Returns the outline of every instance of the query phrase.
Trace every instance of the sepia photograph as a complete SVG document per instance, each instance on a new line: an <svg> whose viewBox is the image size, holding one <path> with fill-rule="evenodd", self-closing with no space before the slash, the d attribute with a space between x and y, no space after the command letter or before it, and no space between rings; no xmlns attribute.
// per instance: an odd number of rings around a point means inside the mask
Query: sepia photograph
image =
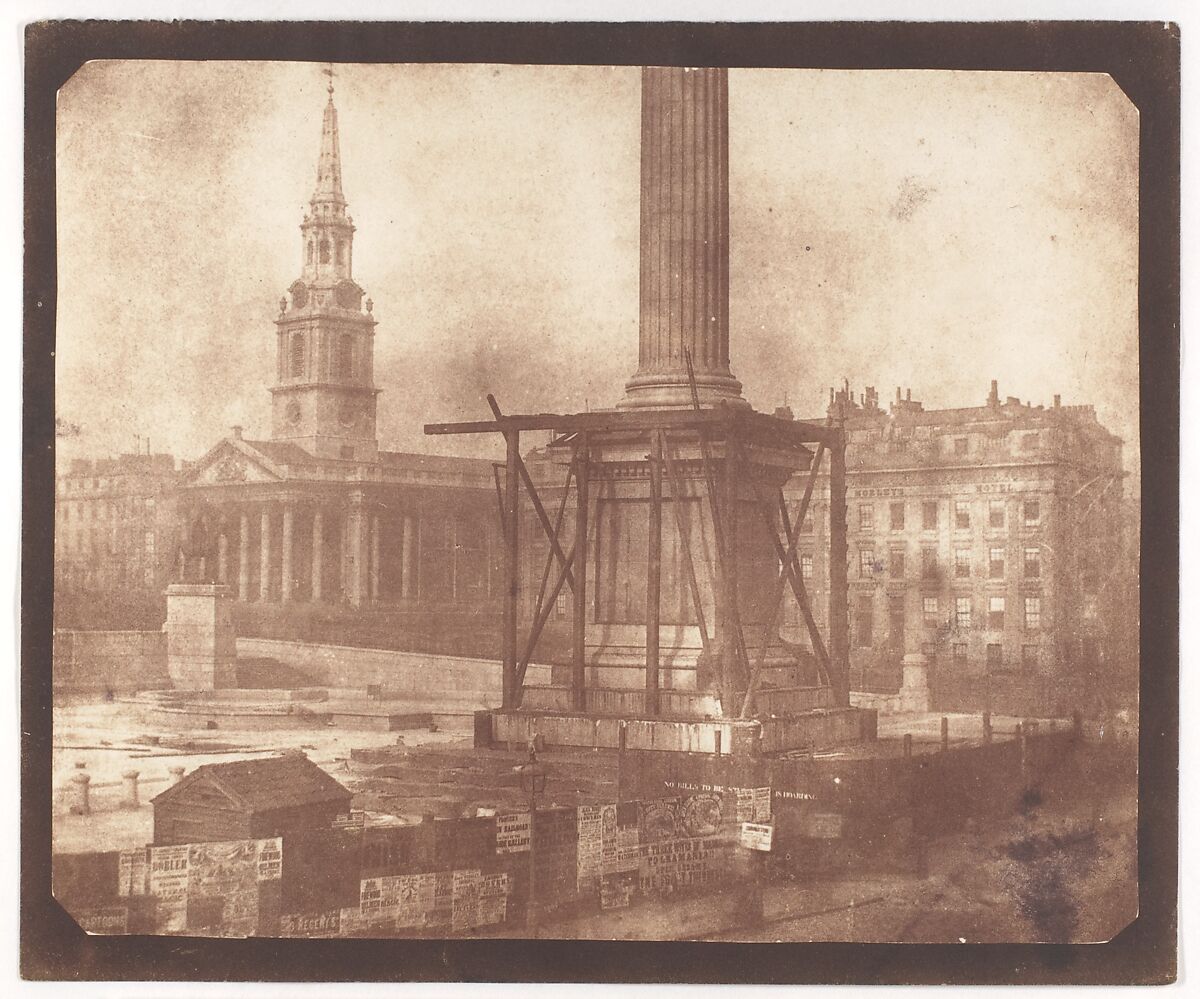
<svg viewBox="0 0 1200 999"><path fill-rule="evenodd" d="M1143 375L1139 334L1141 113L1108 72L759 67L699 63L115 58L87 59L57 89L54 120L53 520L49 846L53 899L87 935L152 937L923 944L1107 944L1138 919Z"/></svg>

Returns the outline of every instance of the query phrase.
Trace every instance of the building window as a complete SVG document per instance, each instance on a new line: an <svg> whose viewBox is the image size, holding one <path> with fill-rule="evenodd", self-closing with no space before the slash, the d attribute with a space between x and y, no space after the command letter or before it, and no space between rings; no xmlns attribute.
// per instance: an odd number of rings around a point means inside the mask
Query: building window
<svg viewBox="0 0 1200 999"><path fill-rule="evenodd" d="M1023 504L1023 514L1025 526L1030 527L1037 526L1040 522L1040 502L1037 500L1025 500Z"/></svg>
<svg viewBox="0 0 1200 999"><path fill-rule="evenodd" d="M290 365L292 378L303 377L305 365L305 338L303 332L295 332L291 339Z"/></svg>
<svg viewBox="0 0 1200 999"><path fill-rule="evenodd" d="M327 239L322 239L319 244L319 262L322 264L327 264L330 260L330 246Z"/></svg>
<svg viewBox="0 0 1200 999"><path fill-rule="evenodd" d="M1005 572L1005 549L998 547L989 548L989 578L994 579L1003 579Z"/></svg>
<svg viewBox="0 0 1200 999"><path fill-rule="evenodd" d="M555 605L555 618L562 619L568 617L571 609L571 596L568 588L563 586L556 598Z"/></svg>
<svg viewBox="0 0 1200 999"><path fill-rule="evenodd" d="M313 242L311 240L307 242L306 257L306 261L309 265L313 262L314 250Z"/></svg>
<svg viewBox="0 0 1200 999"><path fill-rule="evenodd" d="M893 530L902 530L905 525L905 506L903 502L890 504L890 528Z"/></svg>
<svg viewBox="0 0 1200 999"><path fill-rule="evenodd" d="M806 513L800 527L800 532L803 534L812 534L814 531L814 522L813 513L810 511Z"/></svg>
<svg viewBox="0 0 1200 999"><path fill-rule="evenodd" d="M971 597L957 597L955 600L955 627L961 630L966 630L971 628L972 611L971 601Z"/></svg>
<svg viewBox="0 0 1200 999"><path fill-rule="evenodd" d="M1003 648L1001 644L997 643L989 643L986 647L986 659L988 667L992 669L997 669L1003 667Z"/></svg>
<svg viewBox="0 0 1200 999"><path fill-rule="evenodd" d="M873 576L875 567L874 551L869 549L860 550L860 577L869 578Z"/></svg>
<svg viewBox="0 0 1200 999"><path fill-rule="evenodd" d="M345 263L345 245L344 241L339 239L336 243L336 262L340 265Z"/></svg>
<svg viewBox="0 0 1200 999"><path fill-rule="evenodd" d="M1003 499L989 500L988 526L992 528L1003 528L1005 525L1005 503Z"/></svg>
<svg viewBox="0 0 1200 999"><path fill-rule="evenodd" d="M922 550L922 578L929 580L937 579L938 575L938 564L937 553L935 549L927 548Z"/></svg>
<svg viewBox="0 0 1200 999"><path fill-rule="evenodd" d="M938 504L934 501L927 501L922 504L922 526L924 530L936 530L938 525Z"/></svg>
<svg viewBox="0 0 1200 999"><path fill-rule="evenodd" d="M1039 547L1028 547L1024 549L1024 562L1023 573L1025 578L1040 578L1041 574L1041 552Z"/></svg>
<svg viewBox="0 0 1200 999"><path fill-rule="evenodd" d="M894 549L889 552L889 569L891 577L899 579L904 578L905 568L905 553L903 549Z"/></svg>
<svg viewBox="0 0 1200 999"><path fill-rule="evenodd" d="M1040 628L1041 620L1040 621L1041 603L1040 597L1036 596L1026 596L1024 599L1024 621L1026 630L1036 630Z"/></svg>
<svg viewBox="0 0 1200 999"><path fill-rule="evenodd" d="M873 631L873 598L869 596L859 597L856 618L856 641L859 646L866 647L872 645Z"/></svg>
<svg viewBox="0 0 1200 999"><path fill-rule="evenodd" d="M971 553L969 548L959 548L954 550L954 573L956 578L965 578L970 577Z"/></svg>
<svg viewBox="0 0 1200 999"><path fill-rule="evenodd" d="M923 622L926 627L938 627L940 623L938 600L937 596L924 596L922 602Z"/></svg>
<svg viewBox="0 0 1200 999"><path fill-rule="evenodd" d="M954 526L960 531L966 531L968 527L971 527L971 504L964 500L959 500L954 503Z"/></svg>
<svg viewBox="0 0 1200 999"><path fill-rule="evenodd" d="M809 553L802 553L800 557L801 577L805 580L811 580L813 576L813 555Z"/></svg>
<svg viewBox="0 0 1200 999"><path fill-rule="evenodd" d="M873 516L874 510L873 505L867 504L861 504L859 507L859 528L863 531L869 531L873 530Z"/></svg>
<svg viewBox="0 0 1200 999"><path fill-rule="evenodd" d="M967 644L963 643L954 643L952 646L952 654L955 664L961 666L966 664L967 660Z"/></svg>
<svg viewBox="0 0 1200 999"><path fill-rule="evenodd" d="M957 455L966 455L968 448L968 442L967 438L956 438L954 441L954 453Z"/></svg>
<svg viewBox="0 0 1200 999"><path fill-rule="evenodd" d="M988 615L988 628L992 630L1003 630L1004 626L1005 602L1005 597L1001 596L989 596Z"/></svg>
<svg viewBox="0 0 1200 999"><path fill-rule="evenodd" d="M1038 665L1038 645L1022 645L1021 654L1021 662L1023 667L1027 669L1035 669Z"/></svg>
<svg viewBox="0 0 1200 999"><path fill-rule="evenodd" d="M1023 441L1024 449L1028 451L1039 449L1040 444L1040 435L1036 433L1030 433L1025 435Z"/></svg>

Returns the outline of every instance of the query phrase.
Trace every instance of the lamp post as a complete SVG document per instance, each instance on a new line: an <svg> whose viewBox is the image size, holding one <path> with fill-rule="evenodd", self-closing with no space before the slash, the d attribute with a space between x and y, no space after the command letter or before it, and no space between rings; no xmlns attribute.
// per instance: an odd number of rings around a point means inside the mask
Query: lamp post
<svg viewBox="0 0 1200 999"><path fill-rule="evenodd" d="M536 885L537 879L535 843L537 796L544 793L548 776L545 767L537 762L536 747L531 738L529 748L529 759L527 763L514 768L519 774L522 789L528 793L530 821L529 828L529 889L526 912L526 926L531 936L537 936L537 912Z"/></svg>

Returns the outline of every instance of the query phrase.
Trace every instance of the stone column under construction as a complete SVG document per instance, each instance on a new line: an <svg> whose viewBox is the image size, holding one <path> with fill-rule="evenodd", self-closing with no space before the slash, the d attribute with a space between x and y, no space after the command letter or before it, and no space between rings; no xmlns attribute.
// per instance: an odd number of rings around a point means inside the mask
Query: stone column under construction
<svg viewBox="0 0 1200 999"><path fill-rule="evenodd" d="M675 408L692 406L685 352L690 351L701 406L724 401L745 406L739 381L731 374L729 354L729 319L728 86L725 68L645 67L642 71L641 150L641 224L639 365L620 404L622 408Z"/></svg>

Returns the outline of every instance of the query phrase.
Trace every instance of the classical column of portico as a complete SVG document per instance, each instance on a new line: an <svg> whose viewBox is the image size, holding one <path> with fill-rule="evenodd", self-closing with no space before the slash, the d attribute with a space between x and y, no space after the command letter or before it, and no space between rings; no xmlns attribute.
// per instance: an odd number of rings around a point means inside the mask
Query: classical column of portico
<svg viewBox="0 0 1200 999"><path fill-rule="evenodd" d="M321 602L322 596L322 584L324 535L323 512L318 507L313 514L312 537L312 571L311 594L312 602L317 603Z"/></svg>
<svg viewBox="0 0 1200 999"><path fill-rule="evenodd" d="M225 524L222 522L222 529L218 539L218 563L217 580L222 584L228 583L228 535L225 529Z"/></svg>
<svg viewBox="0 0 1200 999"><path fill-rule="evenodd" d="M346 520L346 544L343 562L345 567L347 597L352 607L361 607L368 598L369 592L368 568L369 558L369 516L366 509L364 494L355 491L350 497Z"/></svg>
<svg viewBox="0 0 1200 999"><path fill-rule="evenodd" d="M292 570L292 558L294 515L294 508L289 500L284 504L282 513L281 550L281 585L280 596L281 602L287 602L291 600L293 595L294 582Z"/></svg>
<svg viewBox="0 0 1200 999"><path fill-rule="evenodd" d="M240 515L239 530L239 564L238 587L238 600L245 603L249 598L249 568L250 540L249 515L243 510Z"/></svg>
<svg viewBox="0 0 1200 999"><path fill-rule="evenodd" d="M270 601L270 528L271 517L269 508L265 507L261 511L260 526L260 601L265 603Z"/></svg>
<svg viewBox="0 0 1200 999"><path fill-rule="evenodd" d="M415 529L414 519L412 515L404 514L403 521L401 563L401 595L403 599L410 599L415 595L414 574L414 551Z"/></svg>
<svg viewBox="0 0 1200 999"><path fill-rule="evenodd" d="M675 408L692 406L685 350L690 353L700 404L709 406L722 400L744 406L740 384L730 371L728 313L729 210L728 195L728 72L722 68L645 67L642 71L641 158L641 218L639 360L637 372L627 384L621 408Z"/></svg>
<svg viewBox="0 0 1200 999"><path fill-rule="evenodd" d="M371 515L370 520L370 559L369 582L370 601L375 604L379 598L380 566L380 519L378 515Z"/></svg>

